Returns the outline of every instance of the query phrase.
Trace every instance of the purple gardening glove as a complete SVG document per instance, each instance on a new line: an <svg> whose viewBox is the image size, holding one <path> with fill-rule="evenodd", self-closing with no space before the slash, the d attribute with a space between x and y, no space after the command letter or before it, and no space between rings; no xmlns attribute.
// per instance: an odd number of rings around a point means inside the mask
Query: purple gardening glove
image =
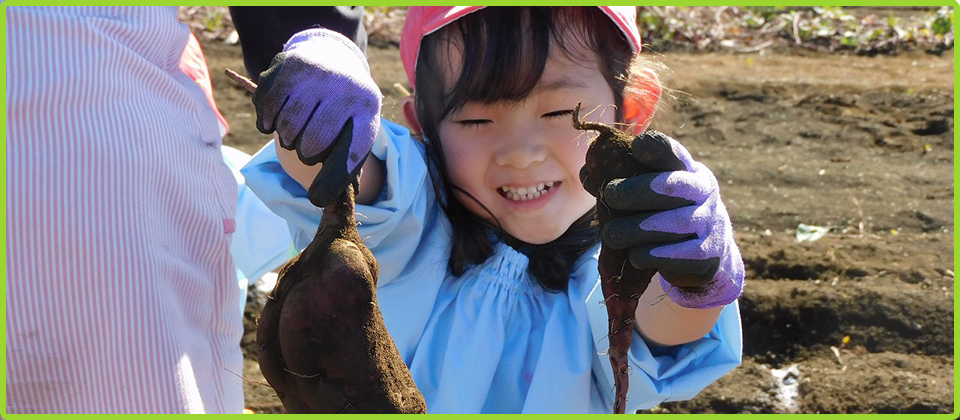
<svg viewBox="0 0 960 420"><path fill-rule="evenodd" d="M685 168L681 170L649 173L628 178L612 180L603 187L602 201L613 209L637 212L633 215L611 220L605 226L602 233L603 244L618 249L629 248L630 263L637 268L654 268L659 271L661 284L675 302L686 308L709 308L729 304L741 295L744 277L744 266L741 255L734 241L731 222L720 197L717 179L706 166L693 160L688 151L679 143L661 133L649 131L633 143L633 152L636 159L650 168Z"/></svg>
<svg viewBox="0 0 960 420"><path fill-rule="evenodd" d="M310 198L318 207L328 204L354 179L371 149L380 124L381 92L372 78L364 55L351 40L336 32L325 29L310 29L295 34L273 60L270 68L261 73L258 86L252 98L257 112L257 129L266 134L276 131L279 144L287 150L296 150L301 161L308 165L325 162L310 189Z"/></svg>

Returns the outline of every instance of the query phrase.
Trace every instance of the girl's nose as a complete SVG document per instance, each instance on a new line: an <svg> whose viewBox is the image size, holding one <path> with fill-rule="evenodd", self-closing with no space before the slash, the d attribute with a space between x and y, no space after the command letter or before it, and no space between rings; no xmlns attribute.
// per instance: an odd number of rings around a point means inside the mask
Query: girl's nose
<svg viewBox="0 0 960 420"><path fill-rule="evenodd" d="M547 156L547 149L543 143L544 139L535 134L525 133L520 135L508 137L501 142L500 146L495 155L495 162L497 165L510 167L518 169L524 169L530 166L545 160Z"/></svg>

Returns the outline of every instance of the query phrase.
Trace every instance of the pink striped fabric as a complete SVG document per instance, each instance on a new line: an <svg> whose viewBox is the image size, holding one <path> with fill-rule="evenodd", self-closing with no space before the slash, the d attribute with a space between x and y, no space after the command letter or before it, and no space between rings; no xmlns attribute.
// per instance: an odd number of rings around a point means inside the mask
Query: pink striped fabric
<svg viewBox="0 0 960 420"><path fill-rule="evenodd" d="M229 254L230 234L224 230L235 214L236 183L221 157L219 123L200 85L184 74L179 65L189 38L189 30L177 21L175 7L7 7L7 96L6 157L7 194L6 363L6 413L240 413L243 403L241 380L242 360L239 344L242 329L235 270Z"/></svg>

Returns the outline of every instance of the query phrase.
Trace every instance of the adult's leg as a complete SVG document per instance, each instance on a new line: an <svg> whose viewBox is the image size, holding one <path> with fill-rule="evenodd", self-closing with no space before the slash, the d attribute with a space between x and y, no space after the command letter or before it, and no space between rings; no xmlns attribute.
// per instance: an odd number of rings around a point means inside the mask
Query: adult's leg
<svg viewBox="0 0 960 420"><path fill-rule="evenodd" d="M363 25L363 6L319 6L305 7L283 6L268 7L242 6L230 6L229 10L239 36L245 67L248 74L254 81L258 81L260 73L268 68L274 56L282 50L284 45L293 34L309 28L319 26L336 31L351 39L365 52L367 41L367 35Z"/></svg>

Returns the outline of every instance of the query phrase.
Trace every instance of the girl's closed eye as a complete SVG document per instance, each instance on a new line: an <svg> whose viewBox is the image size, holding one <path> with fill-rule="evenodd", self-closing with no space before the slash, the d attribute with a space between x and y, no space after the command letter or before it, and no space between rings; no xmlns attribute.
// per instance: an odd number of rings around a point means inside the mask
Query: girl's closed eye
<svg viewBox="0 0 960 420"><path fill-rule="evenodd" d="M547 118L569 118L573 113L573 109L565 109L563 110L558 110L546 113L541 116Z"/></svg>
<svg viewBox="0 0 960 420"><path fill-rule="evenodd" d="M492 121L487 119L463 119L461 120L456 120L453 122L465 128L478 127L488 124L492 123Z"/></svg>
<svg viewBox="0 0 960 420"><path fill-rule="evenodd" d="M493 124L495 119L499 118L498 114L491 107L484 104L466 103L463 108L452 113L445 119L459 128L476 128L488 125Z"/></svg>

